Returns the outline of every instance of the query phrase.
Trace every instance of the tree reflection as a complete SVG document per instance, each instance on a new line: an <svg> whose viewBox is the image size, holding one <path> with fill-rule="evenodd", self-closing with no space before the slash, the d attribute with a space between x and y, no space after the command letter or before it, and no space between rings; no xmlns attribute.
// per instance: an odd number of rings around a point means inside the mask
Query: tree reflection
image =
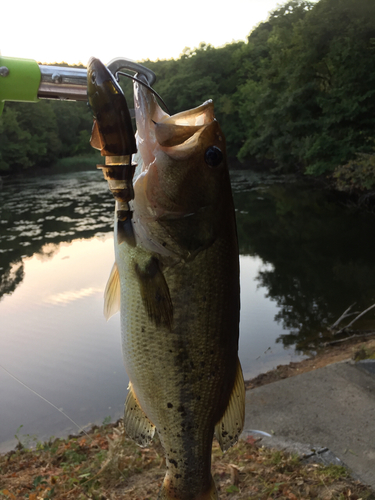
<svg viewBox="0 0 375 500"><path fill-rule="evenodd" d="M375 240L370 237L375 219L371 214L361 214L345 207L330 195L302 184L276 184L244 192L239 191L235 193L240 250L241 254L258 255L264 262L273 264L258 273L259 284L268 290L267 296L276 302L280 309L275 318L289 332L277 339L285 346L296 345L297 350L305 352L317 345L327 333L326 326L331 325L351 303L356 302L359 310L369 306L375 297L375 269L372 261L375 251Z"/></svg>
<svg viewBox="0 0 375 500"><path fill-rule="evenodd" d="M112 228L114 201L100 172L94 171L71 175L57 176L6 183L0 193L0 299L5 294L11 294L22 281L24 277L23 266L23 259L38 254L50 259L61 242L69 242L78 238L91 238L97 234L110 232Z"/></svg>
<svg viewBox="0 0 375 500"><path fill-rule="evenodd" d="M24 267L22 262L17 262L8 267L5 272L1 272L0 279L0 298L5 294L11 294L15 290L19 283L23 280L24 276ZM0 257L0 264L2 264L2 260Z"/></svg>
<svg viewBox="0 0 375 500"><path fill-rule="evenodd" d="M268 297L277 303L279 310L275 318L286 331L278 339L285 347L295 345L298 350L306 352L322 340L320 333L327 335L326 326L332 324L350 304L357 302L356 309L363 310L375 301L375 271L373 261L375 253L375 241L372 235L375 216L354 211L340 205L338 198L304 184L272 182L267 185L249 173L233 173L233 185L237 218L240 254L259 256L267 265L257 275L258 285L266 288ZM0 194L0 298L5 294L11 294L24 279L23 260L35 254L50 258L61 242L69 242L78 238L91 238L96 235L112 231L114 200L100 174L95 171L85 173L6 183ZM374 311L367 316L374 318Z"/></svg>

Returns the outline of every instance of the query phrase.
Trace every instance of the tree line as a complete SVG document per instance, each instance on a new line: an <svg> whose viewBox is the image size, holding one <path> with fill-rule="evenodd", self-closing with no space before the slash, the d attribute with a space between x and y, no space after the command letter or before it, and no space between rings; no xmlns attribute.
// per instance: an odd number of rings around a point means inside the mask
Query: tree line
<svg viewBox="0 0 375 500"><path fill-rule="evenodd" d="M333 174L338 183L366 188L375 188L374 160L375 118L375 4L372 0L324 0L314 3L304 0L291 0L274 11L250 33L246 42L235 42L218 49L203 43L196 49L186 48L178 60L142 61L158 75L155 88L164 99L172 113L191 108L210 98L214 100L216 116L226 136L229 157L246 163L270 167L289 172L297 171L310 175ZM28 168L34 165L49 166L59 158L90 153L89 139L92 120L91 112L84 103L43 101L38 104L7 103L0 124L0 168L3 172ZM131 83L124 79L122 84L130 108L132 104Z"/></svg>

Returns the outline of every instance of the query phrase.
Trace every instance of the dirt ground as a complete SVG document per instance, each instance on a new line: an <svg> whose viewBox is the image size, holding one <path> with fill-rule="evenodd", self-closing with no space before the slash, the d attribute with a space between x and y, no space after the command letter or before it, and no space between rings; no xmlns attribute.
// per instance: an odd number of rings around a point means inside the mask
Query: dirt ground
<svg viewBox="0 0 375 500"><path fill-rule="evenodd" d="M91 430L87 436L73 437L39 445L37 450L22 449L0 456L0 498L15 500L21 499L36 500L48 499L65 500L156 500L166 471L166 466L162 448L158 441L146 448L140 448L124 435L121 422ZM249 436L246 441L241 441L224 454L220 451L218 443L214 441L212 455L212 474L221 500L310 500L375 500L375 494L371 489L351 478L344 467L302 463L298 457L281 452L264 448L256 437Z"/></svg>
<svg viewBox="0 0 375 500"><path fill-rule="evenodd" d="M165 472L165 462L163 450L158 439L148 448L140 448L124 434L122 421L94 428L86 434L37 444L36 449L26 449L20 440L19 449L0 456L0 499L17 499L40 500L46 499L141 500L156 500ZM260 438L249 436L246 441L241 441L223 455L214 440L212 456L212 472L221 500L310 500L375 500L375 493L368 487L351 478L344 467L303 463L298 457L275 450L263 448ZM319 368L346 359L362 359L375 357L375 338L365 340L358 340L327 347L310 359L282 366L246 382L248 389Z"/></svg>

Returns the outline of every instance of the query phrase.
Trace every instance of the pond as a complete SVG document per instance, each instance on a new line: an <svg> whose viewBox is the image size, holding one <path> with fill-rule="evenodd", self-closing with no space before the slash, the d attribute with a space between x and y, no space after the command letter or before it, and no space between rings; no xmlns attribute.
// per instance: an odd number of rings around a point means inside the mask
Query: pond
<svg viewBox="0 0 375 500"><path fill-rule="evenodd" d="M100 172L94 171L5 182L0 196L0 451L11 449L16 444L15 435L41 440L77 432L77 428L62 411L81 427L121 417L129 380L122 363L119 314L106 322L103 316L103 292L114 258L112 233L114 201ZM356 302L359 310L369 307L375 299L375 240L373 236L374 216L344 207L329 195L304 184L292 182L286 178L262 179L250 172L232 172L232 183L236 209L240 250L241 288L240 357L246 379L280 365L301 359L312 351L326 334L328 325L333 323L351 303ZM362 326L373 325L375 321L373 311L363 319Z"/></svg>

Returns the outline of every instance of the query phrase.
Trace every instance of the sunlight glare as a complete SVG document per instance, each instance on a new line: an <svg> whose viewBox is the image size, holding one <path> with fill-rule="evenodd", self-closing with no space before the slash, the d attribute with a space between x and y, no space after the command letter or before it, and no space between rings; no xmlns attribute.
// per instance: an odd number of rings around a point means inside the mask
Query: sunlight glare
<svg viewBox="0 0 375 500"><path fill-rule="evenodd" d="M42 63L65 62L72 64L86 63L91 56L99 57L105 64L115 57L124 57L139 61L147 59L152 60L178 58L185 47L196 48L202 42L216 46L220 46L240 40L245 41L250 32L258 23L267 19L269 12L275 10L278 5L277 0L235 0L230 4L230 8L224 8L217 4L195 0L190 1L187 8L181 8L180 4L168 0L135 2L113 1L107 10L106 5L67 0L62 4L54 4L45 0L36 0L35 2L23 3L21 10L17 2L7 2L2 8L2 18L13 22L4 22L2 26L1 49L2 56L30 58Z"/></svg>

